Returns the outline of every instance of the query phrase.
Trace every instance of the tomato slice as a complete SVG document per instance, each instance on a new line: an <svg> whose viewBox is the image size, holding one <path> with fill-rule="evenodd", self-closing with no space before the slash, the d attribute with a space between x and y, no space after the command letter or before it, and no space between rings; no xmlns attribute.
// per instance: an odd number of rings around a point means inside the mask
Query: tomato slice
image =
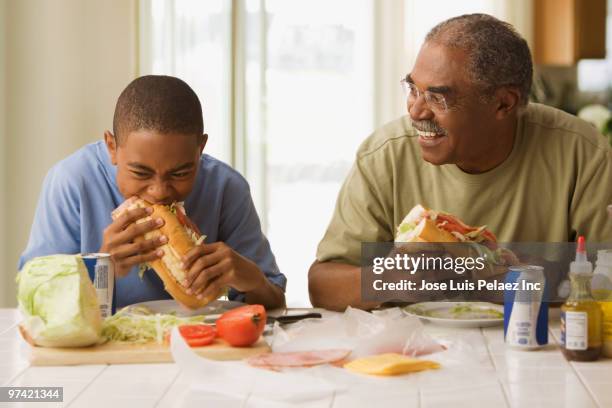
<svg viewBox="0 0 612 408"><path fill-rule="evenodd" d="M456 231L463 235L476 230L480 227L472 227L467 225L458 219L450 215L441 213L437 217L437 221L443 222L446 221L447 223L441 227L438 222L437 226L441 228L450 232ZM497 239L493 233L486 228L481 234L485 239L496 243Z"/></svg>
<svg viewBox="0 0 612 408"><path fill-rule="evenodd" d="M209 325L203 324L195 324L191 325L183 325L179 326L179 331L183 338L187 339L194 338L207 337L211 335L216 336L215 329L214 327Z"/></svg>
<svg viewBox="0 0 612 408"><path fill-rule="evenodd" d="M179 326L179 332L190 347L200 347L212 344L217 336L217 331L213 326L202 324L194 324L192 325L183 325ZM170 344L170 333L166 334L165 341Z"/></svg>
<svg viewBox="0 0 612 408"><path fill-rule="evenodd" d="M197 225L190 220L183 212L181 208L178 208L176 212L176 216L178 221L184 226L189 228L195 232L197 233L197 234L199 238L202 234Z"/></svg>
<svg viewBox="0 0 612 408"><path fill-rule="evenodd" d="M254 344L260 337L265 327L266 321L266 313L265 308L261 305L246 305L226 312L220 316L216 323L217 331L220 337L227 341L230 345L238 347L245 347Z"/></svg>
<svg viewBox="0 0 612 408"><path fill-rule="evenodd" d="M450 232L455 231L460 233L464 235L478 228L468 226L456 218L452 216L445 214L439 213L436 220L441 222L445 221L448 223L441 227L442 228Z"/></svg>
<svg viewBox="0 0 612 408"><path fill-rule="evenodd" d="M209 335L196 338L187 338L185 339L187 343L190 347L200 347L212 344L214 341L216 337L216 333L212 332L214 333L209 334Z"/></svg>

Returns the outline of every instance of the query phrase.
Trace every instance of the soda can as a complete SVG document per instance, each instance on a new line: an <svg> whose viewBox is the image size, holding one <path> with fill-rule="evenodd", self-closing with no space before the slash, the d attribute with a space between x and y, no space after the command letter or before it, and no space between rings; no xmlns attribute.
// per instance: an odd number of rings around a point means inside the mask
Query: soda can
<svg viewBox="0 0 612 408"><path fill-rule="evenodd" d="M504 303L504 336L506 344L514 348L529 350L537 349L548 344L548 304L545 299L546 291L546 284L543 267L532 265L525 265L516 267L510 267L505 280Z"/></svg>
<svg viewBox="0 0 612 408"><path fill-rule="evenodd" d="M102 318L109 317L115 313L115 307L116 303L115 298L115 290L114 267L109 254L105 253L90 253L80 255L88 270L89 276L96 290Z"/></svg>

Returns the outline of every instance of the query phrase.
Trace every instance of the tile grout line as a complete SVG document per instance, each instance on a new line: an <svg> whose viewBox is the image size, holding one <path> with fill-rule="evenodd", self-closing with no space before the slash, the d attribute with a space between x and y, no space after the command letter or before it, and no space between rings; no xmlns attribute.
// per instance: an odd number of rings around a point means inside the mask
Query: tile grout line
<svg viewBox="0 0 612 408"><path fill-rule="evenodd" d="M247 394L243 400L242 399L241 408L242 408L246 407L248 402L252 395L252 387L251 389Z"/></svg>
<svg viewBox="0 0 612 408"><path fill-rule="evenodd" d="M66 406L67 407L71 406L90 386L94 383L97 378L98 378L108 369L109 365L107 364L98 374L94 376L95 377L81 389L81 391L76 394L73 400L69 402Z"/></svg>
<svg viewBox="0 0 612 408"><path fill-rule="evenodd" d="M19 371L4 384L7 386L11 386L11 384L15 381L22 375L23 375L26 370L30 367L29 364L28 364Z"/></svg>
<svg viewBox="0 0 612 408"><path fill-rule="evenodd" d="M487 352L496 374L498 384L501 389L504 399L506 403L506 407L510 408L511 406L508 394L499 376L498 367L492 354L490 347L489 341L482 327L480 327L480 331L485 343L487 350Z"/></svg>
<svg viewBox="0 0 612 408"><path fill-rule="evenodd" d="M17 321L7 328L1 331L0 332L0 336L1 336L7 333L11 330L17 327L19 323L19 321Z"/></svg>
<svg viewBox="0 0 612 408"><path fill-rule="evenodd" d="M597 399L591 390L587 383L582 377L579 371L575 367L573 363L566 360L567 364L571 367L571 369L591 399L594 403L596 407L601 407ZM556 337L551 329L549 329L549 333L550 337L554 338L556 344L559 348L561 344L560 339ZM560 348L558 352L561 352Z"/></svg>
<svg viewBox="0 0 612 408"><path fill-rule="evenodd" d="M154 408L158 407L161 402L170 389L177 381L177 380L182 372L181 372L180 368L177 373L173 379L170 383L166 388L164 392L157 401L154 405Z"/></svg>
<svg viewBox="0 0 612 408"><path fill-rule="evenodd" d="M332 395L330 403L329 408L333 408L333 407L335 403L336 391L335 389L332 391Z"/></svg>
<svg viewBox="0 0 612 408"><path fill-rule="evenodd" d="M570 362L568 362L572 370L576 376L587 392L591 399L595 404L596 407L601 407L597 399L591 390L587 383L583 378L579 371L575 368L574 364Z"/></svg>
<svg viewBox="0 0 612 408"><path fill-rule="evenodd" d="M5 384L9 386L21 376L30 366L29 361L25 366L14 375L11 377L9 379ZM2 335L17 327L19 323L19 321L17 321L11 326L5 330L0 333L0 335ZM21 355L21 350L19 352Z"/></svg>

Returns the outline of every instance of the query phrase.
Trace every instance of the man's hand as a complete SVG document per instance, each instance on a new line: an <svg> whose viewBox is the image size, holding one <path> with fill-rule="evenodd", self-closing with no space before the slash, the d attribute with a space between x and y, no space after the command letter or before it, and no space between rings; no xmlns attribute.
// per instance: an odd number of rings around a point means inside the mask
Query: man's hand
<svg viewBox="0 0 612 408"><path fill-rule="evenodd" d="M336 262L321 262L315 261L310 267L308 276L309 282L309 295L313 307L319 307L331 310L343 312L348 306L365 310L370 310L379 307L382 302L363 302L361 295L361 282L362 274L361 267L349 264Z"/></svg>
<svg viewBox="0 0 612 408"><path fill-rule="evenodd" d="M152 261L163 256L163 250L157 248L167 243L167 237L161 236L151 239L137 239L146 233L157 229L163 225L163 220L159 218L139 222L139 220L148 216L152 213L152 208L135 208L137 209L128 210L115 220L104 230L103 239L103 243L99 251L105 253L109 253L114 264L116 275L120 277L126 276L135 265Z"/></svg>
<svg viewBox="0 0 612 408"><path fill-rule="evenodd" d="M184 268L188 270L186 281L181 283L187 288L187 294L195 294L200 299L208 297L215 297L226 286L230 286L241 292L249 292L255 290L261 286L265 285L266 279L256 264L239 254L223 242L217 242L210 244L201 244L190 250L182 260Z"/></svg>

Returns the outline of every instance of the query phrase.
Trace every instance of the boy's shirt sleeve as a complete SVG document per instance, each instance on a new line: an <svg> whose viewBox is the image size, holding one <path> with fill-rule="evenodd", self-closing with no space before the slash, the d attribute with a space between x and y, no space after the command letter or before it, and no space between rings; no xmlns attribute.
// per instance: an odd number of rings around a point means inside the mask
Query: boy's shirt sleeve
<svg viewBox="0 0 612 408"><path fill-rule="evenodd" d="M250 192L249 186L246 180L240 176L231 179L224 189L219 231L219 240L224 242L238 253L256 263L269 281L278 286L284 291L286 286L286 277L280 272L268 241L261 229L261 225ZM240 301L244 300L245 295L230 288L230 298Z"/></svg>
<svg viewBox="0 0 612 408"><path fill-rule="evenodd" d="M45 178L37 206L27 246L19 260L18 267L19 271L26 262L35 257L59 253L70 254L80 253L80 224L79 193L77 187L70 183L69 175L56 166L50 170Z"/></svg>

